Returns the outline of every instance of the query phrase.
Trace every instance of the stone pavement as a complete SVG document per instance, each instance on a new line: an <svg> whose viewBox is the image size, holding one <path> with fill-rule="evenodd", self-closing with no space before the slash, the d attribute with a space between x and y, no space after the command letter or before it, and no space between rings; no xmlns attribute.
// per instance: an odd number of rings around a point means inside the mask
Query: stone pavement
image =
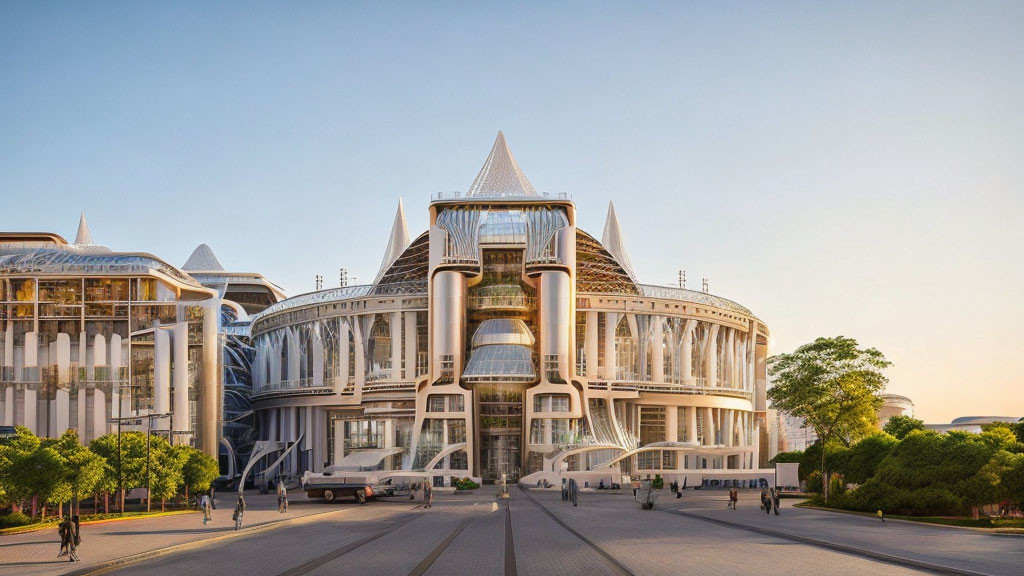
<svg viewBox="0 0 1024 576"><path fill-rule="evenodd" d="M869 518L785 507L781 516L767 518L758 509L757 492L742 493L739 511L725 510L725 491L688 491L682 500L664 498L653 511L641 510L629 493L582 493L579 508L561 501L558 491L514 491L493 510L494 487L486 487L468 494L435 494L435 505L429 511L406 499L385 499L362 506L348 503L309 503L292 507L285 522L262 530L236 534L229 532L230 512L222 503L220 522L204 530L198 514L96 525L85 531L81 564L52 563L58 547L55 533L0 537L0 575L82 574L105 560L190 541L189 548L105 571L119 574L194 576L213 574L252 574L285 576L348 574L431 576L462 575L601 575L755 574L762 576L822 573L839 576L878 573L899 575L923 573L910 568L794 541L787 533L824 538L872 550L879 549L988 574L1020 574L1024 539L894 522L882 528ZM246 517L254 522L281 522L272 498L253 496ZM209 541L211 536L230 534L228 539Z"/></svg>

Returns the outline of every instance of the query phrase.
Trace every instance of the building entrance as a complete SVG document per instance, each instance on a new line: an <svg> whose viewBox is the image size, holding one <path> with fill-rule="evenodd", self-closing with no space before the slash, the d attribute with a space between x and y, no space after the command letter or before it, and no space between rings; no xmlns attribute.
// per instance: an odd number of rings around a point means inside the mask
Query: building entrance
<svg viewBox="0 0 1024 576"><path fill-rule="evenodd" d="M478 385L476 389L480 436L479 461L482 480L486 483L500 482L502 473L506 474L509 482L518 480L521 472L521 449L523 432L522 423L524 385L512 383Z"/></svg>

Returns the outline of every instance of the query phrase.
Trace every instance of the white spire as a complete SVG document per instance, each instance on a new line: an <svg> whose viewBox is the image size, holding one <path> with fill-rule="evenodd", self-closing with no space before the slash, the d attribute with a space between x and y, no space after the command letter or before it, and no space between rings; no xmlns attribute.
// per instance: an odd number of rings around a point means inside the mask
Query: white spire
<svg viewBox="0 0 1024 576"><path fill-rule="evenodd" d="M379 271L374 281L375 284L381 279L390 267L401 255L411 243L410 235L408 230L401 197L400 200L384 257Z"/></svg>
<svg viewBox="0 0 1024 576"><path fill-rule="evenodd" d="M190 271L223 271L223 268L209 246L203 243L196 248L183 266L181 270Z"/></svg>
<svg viewBox="0 0 1024 576"><path fill-rule="evenodd" d="M601 243L618 262L634 282L636 282L636 277L626 249L623 235L615 212L613 203L610 201Z"/></svg>
<svg viewBox="0 0 1024 576"><path fill-rule="evenodd" d="M83 211L80 216L80 220L74 244L77 245L93 245L94 243Z"/></svg>
<svg viewBox="0 0 1024 576"><path fill-rule="evenodd" d="M503 133L499 131L488 157L469 190L466 196L495 197L538 196L536 191L520 168L508 147Z"/></svg>

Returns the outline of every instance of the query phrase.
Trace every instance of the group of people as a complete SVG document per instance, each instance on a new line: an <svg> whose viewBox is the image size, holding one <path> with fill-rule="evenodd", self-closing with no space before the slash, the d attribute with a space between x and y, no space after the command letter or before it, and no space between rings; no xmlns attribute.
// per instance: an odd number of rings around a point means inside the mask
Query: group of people
<svg viewBox="0 0 1024 576"><path fill-rule="evenodd" d="M58 531L61 541L61 548L58 557L67 555L70 562L79 561L77 550L81 542L80 533L80 524L79 515L64 517L58 525Z"/></svg>
<svg viewBox="0 0 1024 576"><path fill-rule="evenodd" d="M764 510L769 516L774 509L775 515L779 515L780 501L780 491L776 488L771 488L763 487L760 495L761 501L761 509ZM732 505L735 509L735 504Z"/></svg>
<svg viewBox="0 0 1024 576"><path fill-rule="evenodd" d="M211 492L203 495L200 500L199 507L203 514L203 526L213 521L212 512L216 507L214 498L212 496L212 489ZM239 492L233 513L232 519L235 523L235 530L241 529L242 524L242 520L246 505L243 493ZM282 512L287 511L287 498L285 493L284 499L283 510L281 502L282 498L279 490L279 508Z"/></svg>
<svg viewBox="0 0 1024 576"><path fill-rule="evenodd" d="M577 481L573 478L568 479L564 478L562 480L562 486L561 495L563 501L571 501L574 507L578 506L579 488Z"/></svg>

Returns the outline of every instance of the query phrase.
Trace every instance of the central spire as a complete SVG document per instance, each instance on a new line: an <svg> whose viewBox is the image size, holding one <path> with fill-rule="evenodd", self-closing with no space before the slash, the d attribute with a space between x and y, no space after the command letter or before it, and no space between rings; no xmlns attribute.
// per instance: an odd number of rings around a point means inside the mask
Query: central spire
<svg viewBox="0 0 1024 576"><path fill-rule="evenodd" d="M80 220L74 244L77 245L92 245L94 244L91 233L83 210L80 216Z"/></svg>
<svg viewBox="0 0 1024 576"><path fill-rule="evenodd" d="M500 197L539 196L536 191L520 168L508 147L503 133L499 131L488 157L469 190L466 197Z"/></svg>

